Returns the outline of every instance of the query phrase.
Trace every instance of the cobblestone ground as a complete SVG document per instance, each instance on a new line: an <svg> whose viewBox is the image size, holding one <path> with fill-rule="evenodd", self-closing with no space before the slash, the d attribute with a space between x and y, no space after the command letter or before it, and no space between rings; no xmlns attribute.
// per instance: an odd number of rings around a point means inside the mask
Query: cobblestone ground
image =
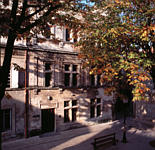
<svg viewBox="0 0 155 150"><path fill-rule="evenodd" d="M106 123L95 125L89 127L85 127L77 129L62 132L56 133L52 133L45 134L41 136L37 136L26 139L21 139L9 141L4 142L2 145L2 149L5 150L93 150L93 148L91 144L92 143L94 138L114 132L116 133L116 137L118 140L118 142L116 146L103 147L102 149L115 150L138 150L136 149L143 150L155 150L155 148L151 147L149 143L150 141L155 139L155 130L151 128L147 127L147 125L143 125L137 121L132 119L128 119L127 122L128 126L127 137L127 141L129 141L125 144L121 142L122 138L122 125L123 127L122 121L117 121Z"/></svg>

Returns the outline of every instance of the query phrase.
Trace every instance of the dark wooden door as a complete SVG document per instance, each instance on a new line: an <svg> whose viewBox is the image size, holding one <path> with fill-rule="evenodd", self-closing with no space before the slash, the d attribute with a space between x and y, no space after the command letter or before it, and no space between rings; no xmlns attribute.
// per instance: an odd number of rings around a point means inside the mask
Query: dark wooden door
<svg viewBox="0 0 155 150"><path fill-rule="evenodd" d="M43 133L47 132L51 132L54 131L55 123L55 109L53 108L51 109L43 109L41 110L42 118L42 131Z"/></svg>

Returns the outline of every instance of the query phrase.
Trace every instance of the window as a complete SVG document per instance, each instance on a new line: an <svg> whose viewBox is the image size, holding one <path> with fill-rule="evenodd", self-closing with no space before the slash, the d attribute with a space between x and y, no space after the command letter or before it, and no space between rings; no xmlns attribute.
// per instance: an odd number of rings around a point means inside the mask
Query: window
<svg viewBox="0 0 155 150"><path fill-rule="evenodd" d="M49 63L45 63L45 70L50 70L51 68L51 64Z"/></svg>
<svg viewBox="0 0 155 150"><path fill-rule="evenodd" d="M77 82L78 72L77 74L78 70L78 66L73 64L65 64L64 67L64 85L67 87L71 86L76 87L78 83Z"/></svg>
<svg viewBox="0 0 155 150"><path fill-rule="evenodd" d="M76 43L77 41L77 37L76 39L75 37L73 42Z"/></svg>
<svg viewBox="0 0 155 150"><path fill-rule="evenodd" d="M6 87L10 88L10 70L9 72L7 85Z"/></svg>
<svg viewBox="0 0 155 150"><path fill-rule="evenodd" d="M74 73L72 75L72 86L75 86L73 87L77 86L77 75L78 74Z"/></svg>
<svg viewBox="0 0 155 150"><path fill-rule="evenodd" d="M69 109L65 109L64 112L64 122L69 122L70 121L69 116Z"/></svg>
<svg viewBox="0 0 155 150"><path fill-rule="evenodd" d="M101 99L99 98L97 98L97 104L101 103Z"/></svg>
<svg viewBox="0 0 155 150"><path fill-rule="evenodd" d="M72 100L72 106L76 106L77 104L77 100Z"/></svg>
<svg viewBox="0 0 155 150"><path fill-rule="evenodd" d="M7 87L16 88L20 88L25 86L25 72L23 68L17 64L13 64L13 67L11 67L11 78L10 76L8 82Z"/></svg>
<svg viewBox="0 0 155 150"><path fill-rule="evenodd" d="M69 105L69 101L64 101L64 107L68 107Z"/></svg>
<svg viewBox="0 0 155 150"><path fill-rule="evenodd" d="M49 62L45 62L45 87L48 87L52 85L52 64Z"/></svg>
<svg viewBox="0 0 155 150"><path fill-rule="evenodd" d="M76 121L77 112L77 108L72 108L72 122Z"/></svg>
<svg viewBox="0 0 155 150"><path fill-rule="evenodd" d="M72 65L72 72L73 70L72 79L72 86L77 86L77 72L76 74L77 70L77 65Z"/></svg>
<svg viewBox="0 0 155 150"><path fill-rule="evenodd" d="M1 132L6 131L11 129L11 109L3 109L5 110L1 110L0 113L1 122L0 123L0 130L3 131Z"/></svg>
<svg viewBox="0 0 155 150"><path fill-rule="evenodd" d="M101 106L99 105L97 105L97 117L101 115Z"/></svg>
<svg viewBox="0 0 155 150"><path fill-rule="evenodd" d="M45 29L44 36L49 39L51 34L51 30L49 25L46 25Z"/></svg>
<svg viewBox="0 0 155 150"><path fill-rule="evenodd" d="M97 86L98 86L102 85L100 83L101 75L97 75Z"/></svg>
<svg viewBox="0 0 155 150"><path fill-rule="evenodd" d="M90 118L94 118L95 116L95 99L91 99L90 105L91 103L90 110Z"/></svg>
<svg viewBox="0 0 155 150"><path fill-rule="evenodd" d="M66 29L66 38L65 36L66 40L66 41L70 41L70 33L69 29Z"/></svg>
<svg viewBox="0 0 155 150"><path fill-rule="evenodd" d="M77 65L73 65L72 68L73 66L72 70L76 72L77 70Z"/></svg>
<svg viewBox="0 0 155 150"><path fill-rule="evenodd" d="M92 118L97 117L101 115L101 99L99 98L95 99L91 99L90 102L90 118Z"/></svg>
<svg viewBox="0 0 155 150"><path fill-rule="evenodd" d="M66 64L65 67L65 71L69 71L70 69L69 70L70 67L71 66Z"/></svg>
<svg viewBox="0 0 155 150"><path fill-rule="evenodd" d="M51 77L51 73L45 73L45 85L46 87L50 86Z"/></svg>
<svg viewBox="0 0 155 150"><path fill-rule="evenodd" d="M19 71L19 78L18 87L20 87L20 88L25 86L25 72L23 71Z"/></svg>
<svg viewBox="0 0 155 150"><path fill-rule="evenodd" d="M95 77L96 76L92 75L90 77L91 82L91 86L95 86Z"/></svg>
<svg viewBox="0 0 155 150"><path fill-rule="evenodd" d="M100 81L101 77L101 75L90 75L90 85L93 86L100 86L101 85Z"/></svg>
<svg viewBox="0 0 155 150"><path fill-rule="evenodd" d="M77 104L77 100L71 100L69 101L64 101L64 122L68 122L72 121L73 122L77 120L77 109L78 105Z"/></svg>

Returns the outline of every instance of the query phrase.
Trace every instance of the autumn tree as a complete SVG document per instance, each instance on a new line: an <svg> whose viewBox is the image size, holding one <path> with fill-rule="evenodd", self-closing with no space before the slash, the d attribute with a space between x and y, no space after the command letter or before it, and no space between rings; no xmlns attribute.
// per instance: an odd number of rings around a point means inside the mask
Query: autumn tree
<svg viewBox="0 0 155 150"><path fill-rule="evenodd" d="M122 96L126 97L129 93L127 91L132 90L133 100L137 100L148 99L148 95L150 88L147 83L152 80L150 74L154 75L153 71L155 67L154 34L155 29L154 22L154 0L106 0L102 1L98 0L91 0L94 2L94 6L88 9L88 11L83 14L85 21L85 27L81 31L80 35L81 37L80 41L77 45L81 52L79 56L84 59L84 67L90 67L90 74L103 74L102 82L107 86L104 87L107 87L105 91L108 93L115 92Z"/></svg>

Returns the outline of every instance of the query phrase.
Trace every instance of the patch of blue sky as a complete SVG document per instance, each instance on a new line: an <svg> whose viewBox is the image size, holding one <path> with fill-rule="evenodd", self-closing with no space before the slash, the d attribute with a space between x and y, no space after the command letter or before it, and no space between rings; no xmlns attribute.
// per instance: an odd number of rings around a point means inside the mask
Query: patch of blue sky
<svg viewBox="0 0 155 150"><path fill-rule="evenodd" d="M86 5L93 6L94 4L94 2L92 2L89 0L81 0L81 3L88 4Z"/></svg>

